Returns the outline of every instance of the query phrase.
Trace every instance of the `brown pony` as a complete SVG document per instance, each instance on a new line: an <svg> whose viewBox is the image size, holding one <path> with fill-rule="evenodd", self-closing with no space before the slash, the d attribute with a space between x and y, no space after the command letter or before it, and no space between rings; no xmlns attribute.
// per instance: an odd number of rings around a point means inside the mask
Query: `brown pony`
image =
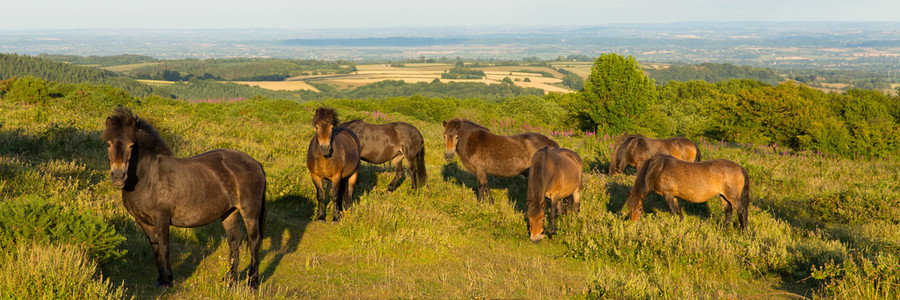
<svg viewBox="0 0 900 300"><path fill-rule="evenodd" d="M656 139L648 138L638 134L630 135L626 133L620 136L614 144L610 160L610 165L608 174L612 175L623 171L627 165L638 167L642 162L658 153L670 155L682 160L687 161L699 162L701 159L699 148L693 142L686 138L682 137L677 137L665 139Z"/></svg>
<svg viewBox="0 0 900 300"><path fill-rule="evenodd" d="M238 280L239 247L242 239L240 224L242 218L248 236L251 259L248 273L250 287L257 288L259 281L258 275L259 253L265 218L265 202L266 178L261 164L243 152L227 149L214 150L188 158L177 158L149 123L136 117L129 109L119 107L107 118L102 138L107 143L110 166L110 177L114 185L120 188L124 207L132 215L147 237L154 252L159 275L156 284L160 288L170 286L174 280L169 260L169 226L186 227L196 227L208 224L218 219L222 220L230 250L230 267L228 275L233 282Z"/></svg>
<svg viewBox="0 0 900 300"><path fill-rule="evenodd" d="M560 199L571 197L573 209L577 214L580 210L580 199L582 186L583 166L581 158L573 151L562 148L550 149L544 146L534 154L529 172L529 177L527 193L528 201L528 213L530 237L535 243L543 238L543 226L545 198L549 198L551 202L548 234L552 236L556 230L556 219L559 214L565 214L564 206Z"/></svg>
<svg viewBox="0 0 900 300"><path fill-rule="evenodd" d="M333 221L337 222L340 218L345 205L348 209L351 205L353 190L356 183L360 161L360 146L358 138L352 131L345 128L337 127L339 122L336 112L330 108L317 108L312 123L316 129L316 133L309 144L307 155L307 166L316 189L316 194L318 202L317 211L317 220L321 222L325 220L327 201L322 184L323 179L331 182L331 197L335 203L333 207Z"/></svg>
<svg viewBox="0 0 900 300"><path fill-rule="evenodd" d="M426 182L427 178L424 162L424 140L420 132L413 126L407 123L399 122L384 124L370 124L360 120L355 120L338 125L338 126L349 129L355 133L359 139L361 148L361 159L369 163L380 164L391 161L396 170L394 178L390 183L387 190L392 191L396 189L401 177L404 173L403 160L407 160L412 178L412 188L415 189Z"/></svg>
<svg viewBox="0 0 900 300"><path fill-rule="evenodd" d="M465 168L476 175L478 187L477 198L480 203L486 196L493 203L488 184L487 175L492 175L504 177L511 177L522 174L530 168L533 154L542 147L559 148L558 143L538 133L526 133L510 136L495 135L488 129L469 121L460 119L454 119L443 122L445 143L445 158L452 162L454 153L458 153Z"/></svg>
<svg viewBox="0 0 900 300"><path fill-rule="evenodd" d="M638 220L643 210L643 199L650 192L656 192L664 197L673 216L677 214L682 219L684 219L676 198L697 203L705 202L716 196L721 196L724 209L724 224L730 224L732 210L737 209L738 219L743 230L747 230L749 226L747 218L750 201L750 181L747 171L736 163L723 159L719 159L702 162L686 162L665 154L657 154L642 164L638 170L635 182L626 204L629 209L632 220Z"/></svg>

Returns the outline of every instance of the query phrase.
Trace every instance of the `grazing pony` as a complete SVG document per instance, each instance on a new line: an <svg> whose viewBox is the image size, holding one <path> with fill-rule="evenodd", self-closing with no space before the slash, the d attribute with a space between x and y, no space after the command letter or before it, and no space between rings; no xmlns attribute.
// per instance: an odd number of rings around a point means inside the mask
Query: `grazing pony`
<svg viewBox="0 0 900 300"><path fill-rule="evenodd" d="M684 219L676 198L696 203L705 202L716 196L721 196L724 209L724 222L726 226L730 224L732 210L736 208L741 228L746 231L750 226L747 219L750 202L750 181L747 171L736 163L723 159L719 159L702 162L686 162L665 154L657 154L642 164L637 173L637 177L626 204L630 212L631 220L638 221L643 211L643 200L649 192L655 192L663 196L673 216L677 214L681 219Z"/></svg>
<svg viewBox="0 0 900 300"><path fill-rule="evenodd" d="M526 133L510 136L502 136L494 134L488 129L467 120L457 119L443 122L445 143L445 158L449 161L453 160L454 153L458 153L465 168L476 175L478 187L477 198L480 203L486 196L492 204L493 200L489 190L487 175L510 177L525 173L531 165L533 154L542 147L559 148L558 144L545 136L537 133Z"/></svg>
<svg viewBox="0 0 900 300"><path fill-rule="evenodd" d="M583 166L582 161L578 154L568 149L561 148L551 149L543 147L534 154L529 172L529 178L527 191L529 230L531 240L535 242L542 240L545 198L549 198L551 202L548 235L556 234L556 219L559 214L565 214L563 203L560 199L571 197L573 209L577 214L580 210L580 199L582 187Z"/></svg>
<svg viewBox="0 0 900 300"><path fill-rule="evenodd" d="M699 162L701 159L699 148L693 142L686 138L682 137L677 137L665 139L656 139L648 138L638 134L630 135L626 133L620 136L614 144L610 160L609 170L608 174L612 175L623 171L628 164L637 167L644 161L658 153L670 155L676 158L686 161Z"/></svg>
<svg viewBox="0 0 900 300"><path fill-rule="evenodd" d="M173 275L169 260L169 226L186 227L196 227L208 224L218 219L222 220L230 250L230 267L228 276L232 282L238 281L237 270L242 236L239 223L242 218L248 236L251 259L249 270L249 285L256 289L259 283L259 253L265 219L265 198L266 182L265 173L261 164L243 152L227 149L212 150L189 158L174 157L172 152L150 124L134 115L131 110L119 107L106 120L102 139L107 143L111 182L120 189L125 208L132 215L147 237L154 252L159 275L156 284L159 288L172 285Z"/></svg>
<svg viewBox="0 0 900 300"><path fill-rule="evenodd" d="M338 125L354 132L359 139L361 150L361 159L372 164L380 164L391 161L396 170L395 175L388 187L389 192L395 190L404 172L403 162L404 158L409 166L412 179L412 187L414 191L419 186L424 185L427 179L424 161L424 140L420 132L410 124L401 122L396 122L385 124L370 124L360 120L355 120Z"/></svg>
<svg viewBox="0 0 900 300"><path fill-rule="evenodd" d="M332 109L323 107L316 110L312 123L316 130L316 134L309 143L307 155L307 166L312 180L316 188L316 195L318 202L317 211L317 221L324 222L326 215L325 211L327 204L323 187L322 181L327 180L331 182L331 197L334 201L332 221L336 222L340 219L342 211L352 205L352 196L354 187L356 183L360 161L360 143L353 131L345 128L337 127L339 123L337 113Z"/></svg>

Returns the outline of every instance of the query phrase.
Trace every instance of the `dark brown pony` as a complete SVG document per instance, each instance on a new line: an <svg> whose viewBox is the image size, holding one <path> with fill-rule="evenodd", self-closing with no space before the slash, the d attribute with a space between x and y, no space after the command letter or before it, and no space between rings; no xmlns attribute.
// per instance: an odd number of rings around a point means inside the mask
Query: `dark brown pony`
<svg viewBox="0 0 900 300"><path fill-rule="evenodd" d="M454 153L458 153L465 168L475 174L478 186L477 199L481 202L486 196L492 204L493 201L488 185L487 175L492 175L504 177L511 177L522 174L530 168L533 154L542 147L559 148L558 143L538 133L526 133L510 136L495 135L488 129L469 121L460 119L455 119L443 122L445 143L445 158L452 162Z"/></svg>
<svg viewBox="0 0 900 300"><path fill-rule="evenodd" d="M317 211L317 221L324 221L326 216L325 210L327 206L327 201L323 187L322 181L327 180L331 182L331 197L334 202L333 209L333 221L338 221L344 208L349 208L352 204L352 196L354 187L356 183L360 161L360 144L358 138L352 131L345 128L337 127L339 123L337 113L332 108L317 108L312 123L316 129L316 133L309 144L307 155L307 166L316 189L316 194L318 202Z"/></svg>
<svg viewBox="0 0 900 300"><path fill-rule="evenodd" d="M391 161L396 170L395 176L388 186L388 191L395 190L404 172L403 162L404 158L409 166L412 177L412 188L417 190L417 187L425 184L427 177L424 162L424 140L420 132L413 126L407 123L399 122L384 124L369 124L359 119L339 124L339 127L347 128L354 132L359 139L361 148L361 159L372 164L380 164Z"/></svg>
<svg viewBox="0 0 900 300"><path fill-rule="evenodd" d="M177 158L150 124L138 118L128 109L119 107L107 118L102 138L107 142L110 167L110 177L114 185L122 190L122 199L125 207L145 233L155 254L159 275L156 284L159 288L172 285L173 276L169 260L169 226L186 227L199 227L221 218L230 248L230 267L228 275L233 282L238 280L237 268L242 237L239 223L242 218L247 232L251 257L248 276L250 286L256 288L259 282L259 252L264 228L266 178L261 164L243 152L227 149L214 150L188 158Z"/></svg>
<svg viewBox="0 0 900 300"><path fill-rule="evenodd" d="M658 153L670 155L676 158L686 161L699 162L701 159L699 148L693 142L686 138L682 137L677 137L665 139L656 139L648 138L638 134L630 135L626 133L620 136L614 144L610 160L610 165L608 174L612 175L623 171L628 164L637 167L644 161Z"/></svg>
<svg viewBox="0 0 900 300"><path fill-rule="evenodd" d="M688 162L663 154L657 154L642 164L638 170L635 182L626 204L629 209L632 220L638 220L643 212L643 200L649 192L656 192L664 197L673 216L677 214L682 219L684 219L676 198L697 203L705 202L716 196L721 196L724 209L724 224L729 225L731 221L731 214L733 209L737 210L739 223L744 231L750 226L747 219L750 202L750 181L747 171L736 163L723 159L719 159L702 162Z"/></svg>
<svg viewBox="0 0 900 300"><path fill-rule="evenodd" d="M527 188L529 230L531 240L535 242L540 241L543 237L543 226L545 198L549 198L551 202L548 234L552 236L556 230L556 219L559 214L565 214L563 202L559 199L571 198L573 209L577 214L580 210L580 199L582 186L583 166L582 161L578 154L568 149L561 148L551 149L543 147L534 154L529 172L528 190Z"/></svg>

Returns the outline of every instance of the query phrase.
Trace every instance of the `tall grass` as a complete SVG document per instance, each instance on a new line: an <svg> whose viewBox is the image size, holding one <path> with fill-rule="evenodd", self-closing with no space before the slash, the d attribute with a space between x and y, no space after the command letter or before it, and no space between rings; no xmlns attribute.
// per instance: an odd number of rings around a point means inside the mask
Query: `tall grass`
<svg viewBox="0 0 900 300"><path fill-rule="evenodd" d="M126 297L126 291L120 282L116 284L108 278L98 274L98 266L86 254L75 246L65 245L59 245L47 246L39 244L23 243L0 257L0 298L5 299L121 299Z"/></svg>
<svg viewBox="0 0 900 300"><path fill-rule="evenodd" d="M650 195L645 202L645 216L638 222L627 221L621 210L634 179L634 169L610 177L606 174L613 137L603 132L580 132L535 125L515 118L493 118L474 100L459 101L455 117L468 117L504 135L530 130L548 134L562 146L578 152L585 162L585 182L581 214L561 216L558 235L535 245L528 240L524 218L526 181L522 177L489 179L495 204L475 202L475 178L458 161L443 160L442 124L420 108L407 116L398 109L383 109L373 102L350 100L325 101L326 105L337 107L343 121L358 117L374 124L400 120L417 126L425 138L428 187L412 191L407 178L393 194L384 191L393 174L391 166L362 164L355 196L358 200L339 224L313 222L315 194L305 166L305 151L314 129L308 124L318 103L257 99L223 103L189 103L150 97L129 105L157 128L180 158L217 148L233 148L246 152L264 164L267 175L267 230L261 257L262 288L257 292L225 284L227 246L219 223L193 229L172 229L171 259L175 275L175 286L162 292L152 286L157 271L146 239L123 207L118 193L107 181L106 153L98 135L113 104L101 100L54 98L39 106L0 99L0 199L16 204L36 198L75 210L92 210L128 239L119 246L126 254L102 265L102 276L125 286L120 295L142 298L556 298L744 298L757 297L864 298L897 297L899 284L897 254L900 249L900 163L890 160L845 159L818 153L795 153L773 145L740 145L698 139L704 159L725 158L745 166L751 177L750 231L744 234L732 224L722 224L722 206L718 198L703 204L683 203L685 221L672 218L660 196ZM242 250L241 267L248 265L247 251Z"/></svg>

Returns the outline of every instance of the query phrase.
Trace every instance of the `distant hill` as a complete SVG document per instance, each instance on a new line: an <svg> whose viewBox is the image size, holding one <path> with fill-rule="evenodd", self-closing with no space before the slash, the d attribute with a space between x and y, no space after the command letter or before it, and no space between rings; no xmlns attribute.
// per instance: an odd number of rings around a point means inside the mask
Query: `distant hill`
<svg viewBox="0 0 900 300"><path fill-rule="evenodd" d="M78 66L37 57L13 54L0 54L0 80L4 80L9 78L30 76L50 81L65 83L88 83L106 85L126 90L133 96L143 97L154 94L154 88L130 78L121 76L113 72L96 68Z"/></svg>
<svg viewBox="0 0 900 300"><path fill-rule="evenodd" d="M675 65L665 68L644 70L655 80L657 84L664 84L670 81L685 81L700 80L713 83L735 79L750 79L757 80L772 85L776 85L783 79L774 70L766 68L762 68L747 66L740 66L729 64L703 63L696 65Z"/></svg>

